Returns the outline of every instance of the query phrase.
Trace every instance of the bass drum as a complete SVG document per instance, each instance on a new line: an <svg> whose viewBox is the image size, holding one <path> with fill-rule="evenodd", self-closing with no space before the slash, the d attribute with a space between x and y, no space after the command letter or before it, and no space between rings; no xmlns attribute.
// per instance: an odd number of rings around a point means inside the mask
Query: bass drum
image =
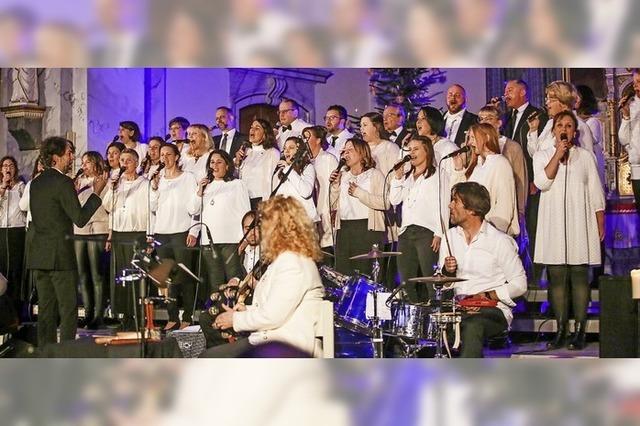
<svg viewBox="0 0 640 426"><path fill-rule="evenodd" d="M336 325L335 330L334 345L336 358L374 358L374 349L371 337L358 333Z"/></svg>

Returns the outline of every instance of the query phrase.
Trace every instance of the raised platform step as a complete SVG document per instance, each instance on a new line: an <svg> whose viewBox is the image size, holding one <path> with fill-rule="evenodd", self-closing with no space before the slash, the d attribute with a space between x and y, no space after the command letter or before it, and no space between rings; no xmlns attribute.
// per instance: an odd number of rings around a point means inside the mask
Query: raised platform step
<svg viewBox="0 0 640 426"><path fill-rule="evenodd" d="M541 317L535 318L515 317L512 323L511 328L512 331L521 332L531 332L538 333L536 332L554 333L557 331L556 322L551 318L545 318ZM586 332L590 334L599 334L599 318L591 318L587 320ZM573 332L574 328L574 321L573 319L569 321L568 327L570 332Z"/></svg>
<svg viewBox="0 0 640 426"><path fill-rule="evenodd" d="M545 288L538 288L534 289L529 289L523 296L527 302L531 303L538 302L544 302L548 301L548 296L547 298L548 290ZM591 302L599 302L599 289L591 289Z"/></svg>

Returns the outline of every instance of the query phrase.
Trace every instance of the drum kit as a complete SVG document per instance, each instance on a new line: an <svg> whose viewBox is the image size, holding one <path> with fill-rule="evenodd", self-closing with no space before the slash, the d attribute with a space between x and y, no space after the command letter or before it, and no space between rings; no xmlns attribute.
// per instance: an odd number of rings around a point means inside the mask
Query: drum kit
<svg viewBox="0 0 640 426"><path fill-rule="evenodd" d="M375 357L382 358L384 351L384 342L396 342L403 358L417 357L419 351L426 347L435 347L435 358L447 357L443 349L450 355L448 343L447 330L452 328L456 331L454 347L459 343L459 327L461 320L461 312L456 311L456 305L453 299L445 299L444 293L455 283L465 279L438 275L409 279L408 282L433 286L435 290L435 299L425 303L411 303L398 297L403 284L391 293L387 293L379 282L380 265L379 259L398 256L402 253L381 251L376 243L368 253L351 257L352 260L372 260L372 278L358 273L352 276L342 274L325 265L319 268L325 286L326 298L334 303L334 320L336 327L336 357L358 358ZM378 303L378 297L384 298L384 303Z"/></svg>

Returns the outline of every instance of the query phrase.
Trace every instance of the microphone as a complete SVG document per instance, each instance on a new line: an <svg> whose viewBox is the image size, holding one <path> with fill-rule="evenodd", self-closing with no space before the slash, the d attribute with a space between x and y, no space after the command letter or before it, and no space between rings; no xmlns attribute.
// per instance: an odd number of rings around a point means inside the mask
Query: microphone
<svg viewBox="0 0 640 426"><path fill-rule="evenodd" d="M403 281L399 286L394 289L386 300L385 303L386 306L390 306L391 303L393 299L400 291L404 289L404 288L407 284L407 281Z"/></svg>
<svg viewBox="0 0 640 426"><path fill-rule="evenodd" d="M560 137L561 142L568 142L568 136L566 133L562 133L561 132ZM566 163L568 159L569 153L569 151L565 152L562 158L562 163Z"/></svg>
<svg viewBox="0 0 640 426"><path fill-rule="evenodd" d="M465 146L461 148L443 157L442 157L441 161L445 159L451 158L463 153L470 151L470 146Z"/></svg>
<svg viewBox="0 0 640 426"><path fill-rule="evenodd" d="M209 241L209 245L211 249L213 259L217 259L217 255L215 251L214 245L210 230L208 226L204 225L205 230Z"/></svg>
<svg viewBox="0 0 640 426"><path fill-rule="evenodd" d="M342 168L342 167L346 165L346 160L343 158L342 157L339 161L337 166L334 172L340 172Z"/></svg>
<svg viewBox="0 0 640 426"><path fill-rule="evenodd" d="M153 173L150 177L150 180L154 179L159 173L161 170L165 168L165 164L161 162L158 167Z"/></svg>
<svg viewBox="0 0 640 426"><path fill-rule="evenodd" d="M617 109L619 110L623 108L629 101L634 94L634 92L631 92L622 98L619 103Z"/></svg>
<svg viewBox="0 0 640 426"><path fill-rule="evenodd" d="M274 175L283 168L285 167L279 164L278 164L275 169L272 176L276 176ZM280 161L282 161L286 160L284 152L282 152L280 157Z"/></svg>
<svg viewBox="0 0 640 426"><path fill-rule="evenodd" d="M401 168L404 164L412 159L411 155L407 154L398 162L393 166L392 171L396 171Z"/></svg>
<svg viewBox="0 0 640 426"><path fill-rule="evenodd" d="M120 140L120 139L119 135L115 135L112 141L113 142L119 142Z"/></svg>
<svg viewBox="0 0 640 426"><path fill-rule="evenodd" d="M76 180L82 176L84 172L82 168L80 168L77 172L74 178L74 182Z"/></svg>
<svg viewBox="0 0 640 426"><path fill-rule="evenodd" d="M210 183L214 180L213 170L211 169L209 169L206 176L209 183L203 185L202 190L204 194L204 190L208 185Z"/></svg>

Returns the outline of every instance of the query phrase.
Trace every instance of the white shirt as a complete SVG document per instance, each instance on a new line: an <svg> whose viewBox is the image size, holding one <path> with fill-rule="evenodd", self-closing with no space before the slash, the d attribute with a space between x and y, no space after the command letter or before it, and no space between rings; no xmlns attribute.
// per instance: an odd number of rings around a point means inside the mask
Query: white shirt
<svg viewBox="0 0 640 426"><path fill-rule="evenodd" d="M459 149L457 145L450 140L446 138L441 138L433 145L434 151L434 164L437 168L442 158L451 153ZM445 160L442 165L443 167L448 160Z"/></svg>
<svg viewBox="0 0 640 426"><path fill-rule="evenodd" d="M605 210L604 193L600 182L593 153L575 146L570 149L568 165L560 164L555 179L549 179L544 170L554 154L555 147L538 152L533 156L534 183L541 191L536 235L535 262L544 264L555 265L561 264L578 265L582 264L597 265L601 264L598 227L595 212ZM567 225L566 231L564 224L565 198ZM565 176L567 176L567 190L565 194ZM565 257L565 240L567 244L568 252Z"/></svg>
<svg viewBox="0 0 640 426"><path fill-rule="evenodd" d="M399 158L400 152L400 148L394 143L387 140L384 140L375 146L370 145L372 156L376 163L376 168L382 172L382 174L386 177L387 173L391 170Z"/></svg>
<svg viewBox="0 0 640 426"><path fill-rule="evenodd" d="M518 219L517 200L516 193L515 180L513 176L513 170L508 160L502 154L489 154L481 165L480 160L467 181L476 182L486 187L489 192L491 199L491 208L484 219L493 224L499 230L507 233L512 236L518 235L520 231Z"/></svg>
<svg viewBox="0 0 640 426"><path fill-rule="evenodd" d="M83 228L80 228L74 225L74 233L78 235L85 235L108 234L109 216L106 210L101 205ZM93 195L93 183L96 178L88 178L83 176L78 179L79 186L78 200L83 207L92 193ZM108 190L108 185L100 196L103 197Z"/></svg>
<svg viewBox="0 0 640 426"><path fill-rule="evenodd" d="M320 216L321 224L320 247L326 247L333 245L333 241L329 200L330 184L329 180L330 174L337 168L338 160L333 155L321 149L317 156L312 160L316 173L316 180L315 184L317 196L317 211Z"/></svg>
<svg viewBox="0 0 640 426"><path fill-rule="evenodd" d="M103 206L105 210L111 214L109 227L113 226L113 231L120 232L150 232L149 199L149 181L140 175L135 180L131 181L120 179L118 187L114 196L112 188L108 188L103 198ZM111 205L115 200L115 205Z"/></svg>
<svg viewBox="0 0 640 426"><path fill-rule="evenodd" d="M211 149L203 155L197 158L193 156L183 152L180 158L180 164L183 171L192 173L198 182L207 176L206 168L208 159L211 152ZM189 146L185 144L187 147Z"/></svg>
<svg viewBox="0 0 640 426"><path fill-rule="evenodd" d="M525 110L528 106L530 102L525 102L524 104L517 108L517 113L516 118L512 132L512 135L508 135L513 139L518 125L523 115Z"/></svg>
<svg viewBox="0 0 640 426"><path fill-rule="evenodd" d="M319 221L320 217L316 209L313 197L313 191L315 186L316 174L313 164L308 164L304 169L301 176L294 170L291 171L284 182L278 187L277 195L289 196L294 198L300 202L313 222ZM272 192L277 187L280 182L280 173L276 173L272 179ZM281 170L284 175L292 166L288 166Z"/></svg>
<svg viewBox="0 0 640 426"><path fill-rule="evenodd" d="M189 210L186 200L188 196L196 191L197 187L197 183L195 177L190 172L183 172L177 177L169 179L164 176L164 171L159 180L157 191L151 190L151 210L155 215L155 220L153 234L174 234L187 231L194 222L191 216L195 214L194 210ZM197 235L197 230L189 233L192 235Z"/></svg>
<svg viewBox="0 0 640 426"><path fill-rule="evenodd" d="M619 129L618 134L620 142L625 148L629 155L629 161L631 168L631 178L635 180L640 180L640 99L635 95L630 105L630 119L622 119Z"/></svg>
<svg viewBox="0 0 640 426"><path fill-rule="evenodd" d="M146 156L146 155L148 151L148 145L140 142L136 142L134 149L138 155L138 165L139 167Z"/></svg>
<svg viewBox="0 0 640 426"><path fill-rule="evenodd" d="M244 214L250 210L249 194L245 183L239 179L234 179L229 181L215 180L206 186L202 199L197 195L197 191L193 190L189 203L189 209L198 215L202 206L202 220L210 229L214 244L237 244L243 236L242 225L241 221ZM209 237L203 229L201 233L201 244L205 245L209 244Z"/></svg>
<svg viewBox="0 0 640 426"><path fill-rule="evenodd" d="M393 206L402 203L402 222L399 234L403 233L409 225L417 225L431 230L435 236L443 236L439 210L447 228L449 221L448 207L450 200L450 192L447 184L443 185L440 193L441 199L440 210L439 207L439 181L437 172L427 178L422 174L415 178L412 172L408 178L396 179L395 175L391 182L389 200ZM443 180L447 179L443 175Z"/></svg>
<svg viewBox="0 0 640 426"><path fill-rule="evenodd" d="M397 141L397 138L403 130L403 126L400 126L393 131L396 134L390 134L389 139L391 142L397 145L398 145L403 141Z"/></svg>
<svg viewBox="0 0 640 426"><path fill-rule="evenodd" d="M250 245L247 245L244 251L243 267L247 273L251 272L256 264L260 258L260 248L259 244L254 246Z"/></svg>
<svg viewBox="0 0 640 426"><path fill-rule="evenodd" d="M0 228L4 228L25 227L26 223L26 213L21 209L19 204L25 189L25 183L19 180L12 188L6 190L0 200Z"/></svg>
<svg viewBox="0 0 640 426"><path fill-rule="evenodd" d="M527 286L526 275L521 261L518 255L518 248L514 239L496 229L490 223L483 221L480 230L473 238L470 244L467 244L464 230L459 226L452 228L447 231L452 254L456 259L458 269L456 276L468 280L454 284L454 288L457 295L472 295L495 290L499 300L497 307L502 311L509 325L513 318L511 310L515 305L513 299L525 293ZM444 261L449 254L445 247L440 249L439 262L440 268L444 268Z"/></svg>
<svg viewBox="0 0 640 426"><path fill-rule="evenodd" d="M448 139L452 141L456 139L459 128L466 108L461 110L454 114L448 113L450 112L445 113L445 131Z"/></svg>
<svg viewBox="0 0 640 426"><path fill-rule="evenodd" d="M290 124L293 129L289 130L283 131L283 125L279 129L276 138L279 150L282 151L285 143L288 138L292 136L300 137L304 129L313 125L308 123L301 119L297 118Z"/></svg>
<svg viewBox="0 0 640 426"><path fill-rule="evenodd" d="M350 171L343 172L340 183L340 200L338 209L341 220L355 220L368 219L369 215L369 207L362 203L357 197L349 195L348 191L349 187L349 182L354 182L366 192L372 192L371 183L371 179L372 169L369 169L356 176L352 175Z"/></svg>
<svg viewBox="0 0 640 426"><path fill-rule="evenodd" d="M19 202L19 206L22 211L26 212L26 227L28 227L32 219L30 208L30 190L31 182L34 180L32 179L25 185L25 189Z"/></svg>
<svg viewBox="0 0 640 426"><path fill-rule="evenodd" d="M346 129L344 129L337 135L328 134L326 138L327 142L328 142L330 147L334 148L336 157L339 157L342 151L347 140L353 138L354 134L350 132ZM336 135L337 137L334 145L333 139Z"/></svg>
<svg viewBox="0 0 640 426"><path fill-rule="evenodd" d="M244 181L248 190L250 198L257 198L268 199L271 191L271 180L273 173L280 158L280 154L278 150L274 148L264 149L263 145L252 145L251 149L247 150L247 154L240 167L239 174L240 178Z"/></svg>
<svg viewBox="0 0 640 426"><path fill-rule="evenodd" d="M235 136L236 130L235 128L231 128L225 133L224 130L221 134L219 150L224 150L225 152L230 153L231 145L232 145L234 136ZM227 137L227 138L224 146L223 147L224 137L226 133Z"/></svg>
<svg viewBox="0 0 640 426"><path fill-rule="evenodd" d="M315 340L315 324L319 319L319 307L324 291L316 264L311 258L287 251L280 254L267 269L256 287L252 305L248 305L246 311L233 312L233 327L235 331L252 331L249 341L253 346L274 341L279 341L290 344L310 354L314 352Z"/></svg>

